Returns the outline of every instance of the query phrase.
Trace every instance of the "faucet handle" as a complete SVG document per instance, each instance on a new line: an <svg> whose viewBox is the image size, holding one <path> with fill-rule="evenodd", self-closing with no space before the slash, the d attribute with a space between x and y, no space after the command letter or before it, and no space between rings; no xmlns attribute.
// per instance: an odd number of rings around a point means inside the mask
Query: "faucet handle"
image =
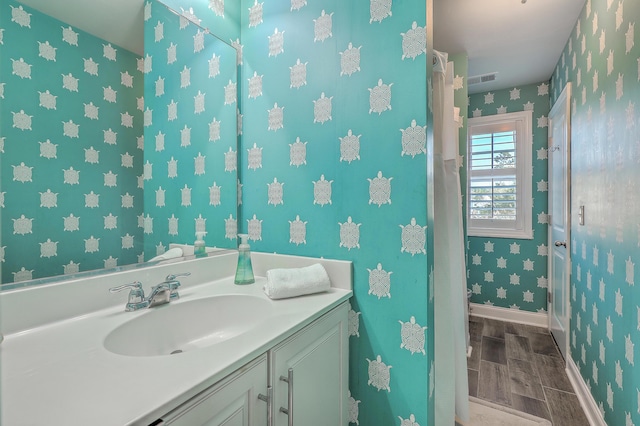
<svg viewBox="0 0 640 426"><path fill-rule="evenodd" d="M130 296L141 296L142 299L144 299L144 292L142 288L142 283L138 281L134 281L134 282L110 288L109 290L112 294L126 289L130 289Z"/></svg>
<svg viewBox="0 0 640 426"><path fill-rule="evenodd" d="M171 274L167 275L165 279L166 282L175 280L175 279L179 277L189 276L192 274L189 272L183 272L185 273Z"/></svg>
<svg viewBox="0 0 640 426"><path fill-rule="evenodd" d="M180 298L179 294L177 290L181 283L175 278L192 275L190 272L183 272L185 273L171 274L167 275L165 279L165 283L167 283L170 291L170 300L176 300Z"/></svg>
<svg viewBox="0 0 640 426"><path fill-rule="evenodd" d="M138 281L134 281L133 283L123 285L110 288L109 291L112 293L118 292L126 289L130 290L128 297L128 301L125 308L125 311L133 311L142 308L146 307L148 305L148 301L145 300L144 291L142 287L142 283Z"/></svg>

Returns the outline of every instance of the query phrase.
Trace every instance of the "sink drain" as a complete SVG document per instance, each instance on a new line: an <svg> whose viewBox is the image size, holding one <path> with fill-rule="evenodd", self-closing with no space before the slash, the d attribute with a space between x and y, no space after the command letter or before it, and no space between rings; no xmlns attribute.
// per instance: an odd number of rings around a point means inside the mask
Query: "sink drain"
<svg viewBox="0 0 640 426"><path fill-rule="evenodd" d="M176 354L183 353L183 351L184 350L178 349L173 351L169 354L171 355Z"/></svg>

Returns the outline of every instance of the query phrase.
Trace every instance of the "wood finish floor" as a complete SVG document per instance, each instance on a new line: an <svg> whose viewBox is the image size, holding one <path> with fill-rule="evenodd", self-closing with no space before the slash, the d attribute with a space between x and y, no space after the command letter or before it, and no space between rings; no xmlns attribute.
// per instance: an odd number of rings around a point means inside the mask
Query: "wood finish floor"
<svg viewBox="0 0 640 426"><path fill-rule="evenodd" d="M471 343L473 350L468 362L469 395L550 420L554 426L584 426L589 424L566 374L564 362L548 330L536 327L471 316L469 321Z"/></svg>

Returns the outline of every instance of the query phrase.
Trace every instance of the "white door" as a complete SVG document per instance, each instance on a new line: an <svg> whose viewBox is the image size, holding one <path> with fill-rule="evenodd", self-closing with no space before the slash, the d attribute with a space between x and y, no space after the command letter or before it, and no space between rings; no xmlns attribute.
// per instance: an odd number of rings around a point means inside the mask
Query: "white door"
<svg viewBox="0 0 640 426"><path fill-rule="evenodd" d="M159 424L175 426L266 426L268 422L268 413L266 400L268 393L267 383L268 375L268 363L266 353L255 360L237 370L237 371L199 394L164 416Z"/></svg>
<svg viewBox="0 0 640 426"><path fill-rule="evenodd" d="M570 273L571 269L570 260L570 117L571 83L568 83L549 114L549 146L548 150L549 166L548 198L550 215L549 226L549 262L548 275L549 295L548 299L549 327L562 355L566 359L569 346L569 328L570 312L569 303Z"/></svg>
<svg viewBox="0 0 640 426"><path fill-rule="evenodd" d="M347 304L342 305L313 324L299 332L271 351L270 370L274 399L273 404L274 426L347 426L348 376L348 335L347 331L348 313Z"/></svg>

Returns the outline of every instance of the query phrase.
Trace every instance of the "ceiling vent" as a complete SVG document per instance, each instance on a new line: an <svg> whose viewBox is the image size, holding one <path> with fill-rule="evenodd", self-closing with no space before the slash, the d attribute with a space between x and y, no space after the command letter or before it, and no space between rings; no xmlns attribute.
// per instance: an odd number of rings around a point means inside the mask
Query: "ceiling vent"
<svg viewBox="0 0 640 426"><path fill-rule="evenodd" d="M496 80L497 75L497 72L476 76L473 76L468 78L468 84L471 85L479 84L489 82Z"/></svg>

